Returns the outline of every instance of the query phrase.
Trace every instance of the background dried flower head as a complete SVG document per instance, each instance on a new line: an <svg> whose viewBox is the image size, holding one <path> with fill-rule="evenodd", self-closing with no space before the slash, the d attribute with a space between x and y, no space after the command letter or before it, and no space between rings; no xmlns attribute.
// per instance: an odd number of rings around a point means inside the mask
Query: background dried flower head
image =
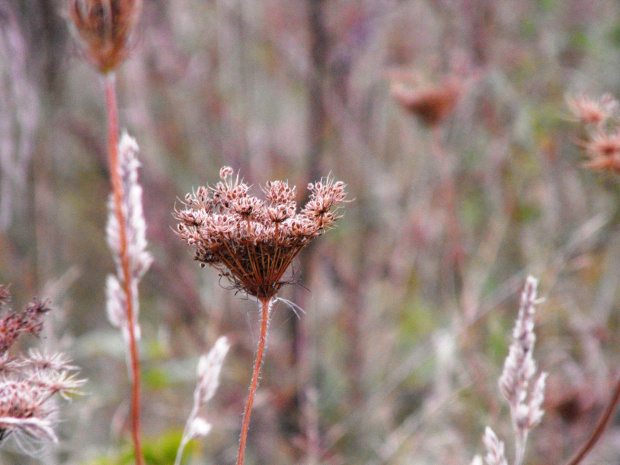
<svg viewBox="0 0 620 465"><path fill-rule="evenodd" d="M597 99L583 95L579 97L567 97L567 105L577 119L585 125L586 138L581 144L588 158L583 164L585 168L598 171L608 171L620 174L620 125L617 117L619 105L618 101L609 94L605 94Z"/></svg>
<svg viewBox="0 0 620 465"><path fill-rule="evenodd" d="M140 15L143 0L68 0L69 14L73 25L82 45L86 58L97 67L99 71L105 74L117 68L130 52L130 40Z"/></svg>
<svg viewBox="0 0 620 465"><path fill-rule="evenodd" d="M83 385L86 380L78 379L74 373L77 369L65 355L57 353L53 354L31 350L28 355L12 356L7 352L21 334L38 336L42 329L44 316L50 311L50 306L37 300L30 304L21 312L12 310L9 306L10 294L7 287L0 285L0 369L0 443L13 434L18 438L23 435L36 441L57 441L53 426L57 419L58 406L52 399L55 394L65 397Z"/></svg>

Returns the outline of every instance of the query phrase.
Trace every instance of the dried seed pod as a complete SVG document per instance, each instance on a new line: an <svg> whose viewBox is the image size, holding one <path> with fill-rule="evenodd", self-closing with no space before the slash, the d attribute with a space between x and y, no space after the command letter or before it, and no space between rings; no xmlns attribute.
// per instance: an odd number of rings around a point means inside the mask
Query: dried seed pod
<svg viewBox="0 0 620 465"><path fill-rule="evenodd" d="M101 72L105 74L116 69L128 55L130 50L130 40L140 15L142 0L69 0L68 6L69 14L75 31L81 42L86 56L97 68Z"/></svg>

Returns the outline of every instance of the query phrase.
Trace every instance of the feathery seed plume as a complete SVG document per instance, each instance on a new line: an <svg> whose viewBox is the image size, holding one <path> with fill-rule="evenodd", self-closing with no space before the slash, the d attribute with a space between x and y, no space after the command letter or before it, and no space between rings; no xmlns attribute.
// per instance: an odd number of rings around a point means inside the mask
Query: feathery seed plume
<svg viewBox="0 0 620 465"><path fill-rule="evenodd" d="M147 245L146 236L146 223L144 218L142 202L142 188L138 181L138 169L140 165L137 155L139 148L134 138L124 133L119 144L119 162L118 167L122 185L123 197L121 203L127 239L127 253L129 261L129 276L125 276L121 258L121 246L120 227L116 213L113 196L110 194L108 223L106 230L108 244L113 254L117 272L116 276L109 275L107 279L107 310L108 318L112 325L122 329L126 342L129 337L127 323L127 309L126 294L122 291L126 280L131 288L132 302L135 315L134 321L135 325L134 330L137 337L141 334L137 317L139 308L138 299L138 283L150 266L153 260L152 256L146 249Z"/></svg>
<svg viewBox="0 0 620 465"><path fill-rule="evenodd" d="M509 404L516 438L516 455L515 464L520 465L523 460L527 437L530 431L539 424L545 412L541 408L544 398L544 392L547 373L541 373L532 384L532 380L538 371L533 356L533 352L536 339L534 331L534 319L538 280L528 275L521 297L521 301L518 315L513 332L513 341L509 349L509 353L505 361L504 369L499 380L499 387L502 394Z"/></svg>
<svg viewBox="0 0 620 465"><path fill-rule="evenodd" d="M494 432L490 427L486 427L484 436L483 437L483 442L487 451L487 454L485 460L486 465L508 465L505 455L504 449L504 443L500 441Z"/></svg>
<svg viewBox="0 0 620 465"><path fill-rule="evenodd" d="M546 373L541 374L534 385L534 389L530 389L530 383L537 370L536 364L533 358L533 351L536 338L534 331L534 318L536 298L537 280L530 276L527 280L521 296L521 304L513 332L513 341L509 349L509 354L505 361L504 369L499 380L499 387L502 394L510 404L512 414L521 428L528 430L537 425L542 417L542 412L538 410L544 398L544 388ZM524 413L527 418L522 418Z"/></svg>
<svg viewBox="0 0 620 465"><path fill-rule="evenodd" d="M192 409L189 415L177 453L175 465L180 465L184 448L189 441L194 438L207 436L213 426L203 418L199 416L199 410L204 405L213 397L218 387L220 374L224 359L230 347L226 337L220 337L212 348L208 353L201 356L199 362L197 370L198 378L197 384L194 393L194 400Z"/></svg>
<svg viewBox="0 0 620 465"><path fill-rule="evenodd" d="M521 296L519 311L513 331L513 340L499 380L499 389L503 396L509 403L513 428L515 435L515 456L514 465L522 465L525 453L525 448L527 437L530 431L541 422L544 412L541 408L544 400L544 393L547 373L543 372L536 379L532 386L532 380L538 371L533 356L533 351L536 338L534 331L534 318L538 282L533 276L528 276ZM500 441L491 428L487 427L483 437L483 442L487 450L485 461L486 465L508 465L505 456L504 443ZM475 456L472 465L482 465L482 458Z"/></svg>

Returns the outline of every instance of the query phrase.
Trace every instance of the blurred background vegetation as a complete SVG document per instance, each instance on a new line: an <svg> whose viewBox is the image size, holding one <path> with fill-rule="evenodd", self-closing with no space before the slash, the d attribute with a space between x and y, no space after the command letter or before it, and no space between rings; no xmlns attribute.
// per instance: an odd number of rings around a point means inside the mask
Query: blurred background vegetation
<svg viewBox="0 0 620 465"><path fill-rule="evenodd" d="M272 178L296 184L302 202L306 184L330 173L349 184L350 202L336 228L302 252L292 271L299 282L280 293L305 310L297 316L281 302L273 317L263 376L252 417L246 464L468 464L474 453L482 453L481 436L486 424L492 426L513 454L509 414L496 389L518 305L518 295L527 273L540 278L543 301L538 312L536 359L549 376L544 421L529 441L527 463L561 463L585 440L608 397L620 365L620 192L617 176L583 171L579 125L572 121L565 103L566 94L620 94L620 3L583 0L337 0L145 0L133 53L117 74L121 124L139 141L149 246L156 262L141 283L142 355L144 383L144 431L149 464L171 464L191 403L197 357L224 334L234 343L224 366L220 389L205 413L215 428L205 441L192 443L185 464L233 464L257 335L256 304L220 287L216 271L199 269L189 249L174 236L172 211L180 198L200 185L216 183L220 166L230 165L257 188ZM110 327L105 314L104 277L114 269L104 236L108 192L104 103L101 79L83 59L67 28L62 0L4 0L0 6L0 283L10 284L16 308L36 296L49 297L56 308L38 345L69 352L89 380L83 396L62 407L61 445L42 452L45 464L131 464L127 449L129 387L120 333ZM392 94L394 82L415 98L431 88L448 97L444 117L432 120ZM614 422L586 464L620 464L620 423ZM0 452L2 464L38 463L7 447Z"/></svg>

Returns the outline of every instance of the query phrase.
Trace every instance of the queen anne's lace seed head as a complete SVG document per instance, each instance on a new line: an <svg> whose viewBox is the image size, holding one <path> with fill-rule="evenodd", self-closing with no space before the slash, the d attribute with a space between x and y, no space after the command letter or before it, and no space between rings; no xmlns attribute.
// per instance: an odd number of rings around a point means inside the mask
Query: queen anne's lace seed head
<svg viewBox="0 0 620 465"><path fill-rule="evenodd" d="M263 189L265 201L249 194L250 186L233 173L231 167L223 167L220 171L221 181L211 188L201 187L194 193L185 196L184 209L175 211L175 217L179 221L177 233L189 245L195 247L195 259L206 265L211 265L232 282L233 286L261 299L272 298L285 283L281 277L299 251L331 226L340 216L336 210L346 197L345 184L329 177L308 186L311 192L308 202L299 213L295 201L296 189L284 181L269 181Z"/></svg>
<svg viewBox="0 0 620 465"><path fill-rule="evenodd" d="M8 350L16 341L17 337L24 333L37 336L42 328L42 316L51 309L48 305L38 300L32 303L22 312L15 311L9 307L10 295L7 287L0 285L0 444L8 435L26 436L32 439L56 441L56 436L52 427L56 416L57 405L49 400L56 394L64 397L79 388L84 382L73 373L77 368L71 364L69 359L62 354L53 354L31 350L28 355L11 356Z"/></svg>

